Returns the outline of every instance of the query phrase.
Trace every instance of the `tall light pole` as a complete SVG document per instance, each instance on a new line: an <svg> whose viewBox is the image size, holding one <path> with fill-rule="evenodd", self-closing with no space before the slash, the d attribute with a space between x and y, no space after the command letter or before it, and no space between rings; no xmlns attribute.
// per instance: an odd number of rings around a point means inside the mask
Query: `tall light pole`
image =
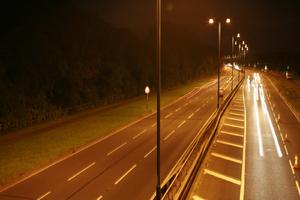
<svg viewBox="0 0 300 200"><path fill-rule="evenodd" d="M156 21L157 28L156 32L157 48L157 75L157 175L156 194L156 199L159 200L161 199L161 188L160 181L161 177L160 172L160 103L161 83L161 0L157 0L156 3L156 17L157 23Z"/></svg>
<svg viewBox="0 0 300 200"><path fill-rule="evenodd" d="M218 58L219 62L218 69L218 73L217 90L217 109L219 109L220 105L220 90L219 92L220 88L220 75L221 59L221 35L222 23L220 20L218 23ZM209 19L209 24L214 24L214 19L212 18ZM227 18L225 22L228 24L232 22L231 21L230 18Z"/></svg>
<svg viewBox="0 0 300 200"><path fill-rule="evenodd" d="M232 38L232 70L231 75L232 79L231 84L232 82L231 86L231 90L233 90L233 80L234 82L233 78L233 74L234 60L233 62L234 58L234 47L237 43L235 40L235 35L233 35ZM240 33L237 33L236 37L239 38L240 38Z"/></svg>

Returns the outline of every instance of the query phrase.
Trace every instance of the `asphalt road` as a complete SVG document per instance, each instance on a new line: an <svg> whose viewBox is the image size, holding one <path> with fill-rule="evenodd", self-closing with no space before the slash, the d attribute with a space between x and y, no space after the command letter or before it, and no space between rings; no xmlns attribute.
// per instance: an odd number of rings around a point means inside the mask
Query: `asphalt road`
<svg viewBox="0 0 300 200"><path fill-rule="evenodd" d="M246 74L253 77L253 81L246 80L244 84L231 104L222 119L218 133L212 146L205 160L204 164L199 171L196 179L189 195L189 199L247 199L251 200L270 199L300 199L299 176L299 170L294 168L295 162L294 156L299 154L300 143L299 132L300 124L288 106L269 79L262 75L254 74L250 72Z"/></svg>
<svg viewBox="0 0 300 200"><path fill-rule="evenodd" d="M123 128L101 139L82 151L78 152L63 160L54 164L39 172L0 192L0 200L25 199L92 199L96 200L105 199L150 199L155 192L156 180L156 115L153 114ZM216 108L216 81L213 81L200 88L196 88L192 91L168 106L162 109L161 114L161 167L162 181L166 178L168 174L189 144ZM227 88L230 83L226 77L222 81L222 87Z"/></svg>

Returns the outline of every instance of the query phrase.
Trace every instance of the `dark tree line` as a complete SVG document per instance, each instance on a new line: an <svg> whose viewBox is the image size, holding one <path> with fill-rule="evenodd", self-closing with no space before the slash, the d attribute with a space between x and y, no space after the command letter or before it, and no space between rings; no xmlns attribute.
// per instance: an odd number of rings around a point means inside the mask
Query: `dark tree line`
<svg viewBox="0 0 300 200"><path fill-rule="evenodd" d="M106 23L98 16L78 8L63 9L41 15L37 19L6 31L1 37L0 80L0 129L9 128L17 128L30 125L32 121L37 122L44 120L53 119L63 115L83 105L103 105L141 95L146 84L154 88L155 84L155 27L150 27L148 35L142 39L128 30L115 28ZM191 33L174 25L166 24L163 36L163 63L162 76L163 88L173 87L204 75L211 74L216 66L211 47L201 45L201 41Z"/></svg>

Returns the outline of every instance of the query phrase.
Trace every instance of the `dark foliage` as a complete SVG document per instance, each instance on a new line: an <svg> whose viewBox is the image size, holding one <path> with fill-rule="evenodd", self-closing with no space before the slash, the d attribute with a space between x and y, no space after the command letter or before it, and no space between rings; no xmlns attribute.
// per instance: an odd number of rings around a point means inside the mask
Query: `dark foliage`
<svg viewBox="0 0 300 200"><path fill-rule="evenodd" d="M111 27L95 14L76 8L50 10L47 14L39 13L38 18L27 23L25 22L14 27L2 34L1 42L0 67L0 121L2 125L0 129L26 126L39 121L56 118L84 105L103 105L136 96L141 95L146 84L155 87L155 45L154 28L150 29L149 33L145 40L138 39L131 31ZM202 75L212 73L215 65L211 48L201 45L196 36L172 25L167 25L163 37L163 68L162 79L164 88L171 87L185 83Z"/></svg>

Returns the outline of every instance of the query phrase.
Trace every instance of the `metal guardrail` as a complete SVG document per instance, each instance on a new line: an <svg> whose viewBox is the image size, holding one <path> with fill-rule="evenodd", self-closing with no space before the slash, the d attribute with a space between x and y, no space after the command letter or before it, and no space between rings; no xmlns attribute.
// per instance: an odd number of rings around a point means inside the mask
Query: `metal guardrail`
<svg viewBox="0 0 300 200"><path fill-rule="evenodd" d="M167 200L172 199L186 199L186 198L203 160L212 142L216 132L220 120L225 111L233 98L240 87L244 79L243 77L231 93L226 97L225 101L221 104L220 108L213 113L200 130L197 135L187 148L163 182L161 190L162 194L162 199ZM155 199L155 195L153 195L152 199Z"/></svg>

